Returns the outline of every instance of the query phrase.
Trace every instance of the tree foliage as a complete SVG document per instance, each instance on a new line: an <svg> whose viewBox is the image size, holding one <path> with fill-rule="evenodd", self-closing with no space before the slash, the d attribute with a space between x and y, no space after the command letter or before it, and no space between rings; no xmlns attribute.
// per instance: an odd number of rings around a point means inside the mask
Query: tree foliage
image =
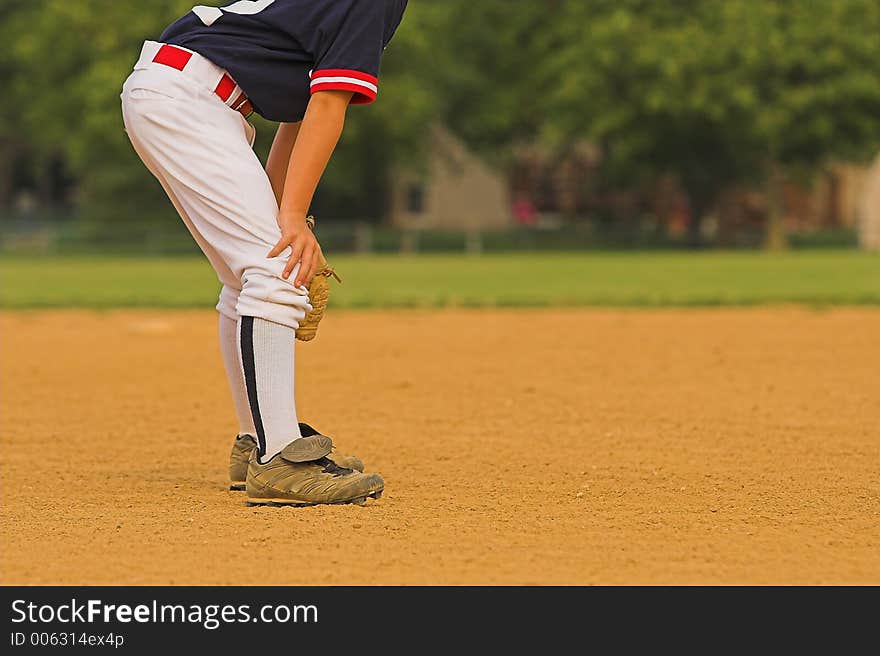
<svg viewBox="0 0 880 656"><path fill-rule="evenodd" d="M568 44L553 56L547 76L560 81L547 98L553 120L546 126L545 136L558 143L586 133L605 146L608 168L621 182L671 173L679 178L697 207L705 209L727 185L762 181L775 166L807 177L834 159L860 160L877 152L880 134L880 4L861 0L739 0L659 3L642 0L617 0L613 2L565 3L561 42Z"/></svg>
<svg viewBox="0 0 880 656"><path fill-rule="evenodd" d="M877 153L880 143L880 4L875 0L495 0L412 0L406 17L383 62L379 103L350 111L345 137L320 189L318 201L330 214L379 216L390 170L401 163L417 166L430 122L441 119L470 145L503 167L516 144L540 142L553 152L585 138L601 146L607 179L623 188L669 176L679 179L697 209L707 209L727 186L758 183L775 170L807 178L833 160L859 160ZM144 38L156 38L165 25L189 9L193 0L146 0L135 4L111 0L2 0L0 71L5 81L5 101L0 107L0 159L7 164L23 152L37 174L49 159L60 154L79 183L82 203L109 218L121 212L152 211L163 202L156 186L148 182L122 131L118 93ZM261 122L258 150L265 152L273 130Z"/></svg>

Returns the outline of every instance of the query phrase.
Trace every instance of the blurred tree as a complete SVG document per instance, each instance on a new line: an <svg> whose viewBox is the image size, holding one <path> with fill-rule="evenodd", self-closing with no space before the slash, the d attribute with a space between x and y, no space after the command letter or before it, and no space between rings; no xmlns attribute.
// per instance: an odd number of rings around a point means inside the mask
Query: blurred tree
<svg viewBox="0 0 880 656"><path fill-rule="evenodd" d="M692 203L691 240L699 242L700 221L726 186L777 178L789 171L809 175L834 158L860 159L877 152L880 136L880 6L875 0L775 0L737 0L671 3L646 0L593 0L559 5L559 41L565 44L548 58L542 74L558 82L545 98L554 119L545 125L544 137L560 144L587 133L605 147L605 170L619 185L628 186L672 172L680 180Z"/></svg>
<svg viewBox="0 0 880 656"><path fill-rule="evenodd" d="M643 189L672 175L686 188L695 218L706 214L726 187L794 177L807 178L833 159L858 160L880 149L880 4L875 0L704 0L688 2L645 0L414 0L384 60L379 101L370 108L352 108L341 145L316 195L315 210L329 216L380 218L391 169L402 163L417 167L431 121L441 120L490 160L505 166L517 144L538 142L561 156L587 138L602 147L607 182L620 189ZM6 83L0 117L0 204L7 202L12 169L27 164L24 176L39 180L59 157L79 181L80 201L88 216L111 221L120 215L173 216L158 186L149 180L122 131L118 94L144 39L156 37L167 24L190 9L195 0L151 0L134 5L113 0L1 0L0 74ZM259 120L257 152L266 153L273 130ZM691 222L695 241L699 233L699 220Z"/></svg>
<svg viewBox="0 0 880 656"><path fill-rule="evenodd" d="M374 105L363 107L353 106L348 113L344 135L318 188L313 206L314 213L334 217L355 217L375 221L381 220L385 215L391 176L395 166L419 166L428 142L423 138L439 113L438 90L429 72L435 69L437 46L434 37L434 25L444 3L411 2L403 23L383 56L379 96Z"/></svg>
<svg viewBox="0 0 880 656"><path fill-rule="evenodd" d="M437 100L441 107L444 121L468 143L498 163L504 163L513 147L522 142L533 143L547 124L556 121L547 102L548 94L558 83L548 72L547 63L553 54L562 50L574 51L574 43L565 43L561 28L566 0L546 0L535 2L526 0L478 2L463 0L443 0L435 5L427 38L434 42L431 68L424 77L438 89Z"/></svg>
<svg viewBox="0 0 880 656"><path fill-rule="evenodd" d="M752 48L764 55L746 61L745 71L754 88L757 100L753 127L762 146L763 165L759 169L765 181L768 210L767 245L773 248L784 246L784 231L781 225L781 189L787 178L805 182L833 161L863 161L875 155L880 147L880 3L861 0L839 0L824 2L786 1L773 3L751 3L757 6L742 7L731 19L741 24Z"/></svg>
<svg viewBox="0 0 880 656"><path fill-rule="evenodd" d="M117 219L121 215L154 215L162 198L161 188L144 178L142 165L133 152L123 131L119 98L122 83L129 72L144 38L156 35L163 26L188 9L191 3L179 0L150 0L148 12L114 0L90 0L83 2L64 0L36 0L26 3L10 2L12 12L5 10L0 35L8 49L6 56L13 74L9 79L8 93L15 113L11 121L3 121L4 138L17 138L27 142L35 168L47 172L47 162L60 155L79 182L80 202L88 208L88 216L103 220Z"/></svg>

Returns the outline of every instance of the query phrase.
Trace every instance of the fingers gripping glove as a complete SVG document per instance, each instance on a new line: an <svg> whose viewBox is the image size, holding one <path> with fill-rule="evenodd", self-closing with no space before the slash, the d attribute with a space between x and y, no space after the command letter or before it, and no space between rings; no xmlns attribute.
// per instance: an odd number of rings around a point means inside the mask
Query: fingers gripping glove
<svg viewBox="0 0 880 656"><path fill-rule="evenodd" d="M309 299L312 309L301 322L295 333L297 339L303 341L309 341L315 338L319 324L325 314L330 292L329 278L333 276L340 284L342 280L328 264L322 254L319 261L319 268L312 281L308 286L309 294ZM309 216L306 221L310 229L314 230L315 224L315 217Z"/></svg>

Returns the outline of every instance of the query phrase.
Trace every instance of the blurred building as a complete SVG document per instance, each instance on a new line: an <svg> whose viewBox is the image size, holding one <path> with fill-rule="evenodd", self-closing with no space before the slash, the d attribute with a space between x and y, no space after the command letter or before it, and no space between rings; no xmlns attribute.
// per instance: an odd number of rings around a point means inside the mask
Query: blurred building
<svg viewBox="0 0 880 656"><path fill-rule="evenodd" d="M428 160L423 173L410 170L400 170L393 176L389 219L394 226L406 229L455 230L494 230L507 228L514 223L506 178L503 173L494 169L471 151L445 127L437 125L431 130Z"/></svg>
<svg viewBox="0 0 880 656"><path fill-rule="evenodd" d="M861 247L868 250L880 251L880 154L871 167L865 171L863 177L857 181L857 209L859 216L859 239Z"/></svg>
<svg viewBox="0 0 880 656"><path fill-rule="evenodd" d="M806 233L847 229L858 232L860 244L865 248L880 249L880 155L874 163L868 166L853 164L837 164L831 167L810 185L786 184L782 194L785 215L783 220L788 233Z"/></svg>

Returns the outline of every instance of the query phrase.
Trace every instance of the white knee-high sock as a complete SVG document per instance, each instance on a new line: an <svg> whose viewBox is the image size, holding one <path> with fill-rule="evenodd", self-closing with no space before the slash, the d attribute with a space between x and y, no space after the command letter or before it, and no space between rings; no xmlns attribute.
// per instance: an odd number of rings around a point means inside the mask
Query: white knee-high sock
<svg viewBox="0 0 880 656"><path fill-rule="evenodd" d="M238 333L238 321L226 315L219 313L219 338L222 357L238 421L239 435L247 434L255 437L256 433L247 394L240 357Z"/></svg>
<svg viewBox="0 0 880 656"><path fill-rule="evenodd" d="M294 397L294 358L295 332L293 328L254 317L241 317L238 322L240 354L246 390L256 432L259 461L265 463L291 442L301 437L298 425Z"/></svg>

